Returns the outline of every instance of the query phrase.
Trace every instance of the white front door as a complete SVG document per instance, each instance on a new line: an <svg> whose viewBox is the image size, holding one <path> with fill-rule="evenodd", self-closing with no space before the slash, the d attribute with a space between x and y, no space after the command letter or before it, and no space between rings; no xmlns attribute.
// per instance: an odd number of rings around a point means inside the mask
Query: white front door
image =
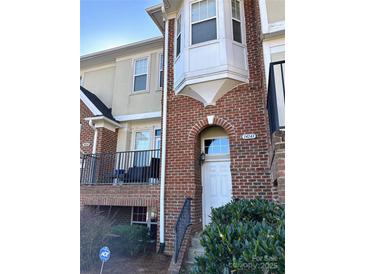
<svg viewBox="0 0 365 274"><path fill-rule="evenodd" d="M230 167L230 163L229 159L215 159L213 160L208 160L203 163L202 168L203 206L203 226L209 224L211 217L211 208L214 208L222 206L230 202L232 197L232 187Z"/></svg>

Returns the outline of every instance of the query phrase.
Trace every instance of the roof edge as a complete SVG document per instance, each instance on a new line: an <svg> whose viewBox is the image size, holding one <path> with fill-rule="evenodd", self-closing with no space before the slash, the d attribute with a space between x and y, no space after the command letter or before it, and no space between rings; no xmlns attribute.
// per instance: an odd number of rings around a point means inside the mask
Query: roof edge
<svg viewBox="0 0 365 274"><path fill-rule="evenodd" d="M84 55L80 57L80 61L83 61L95 58L112 53L124 49L124 50L135 47L138 47L151 44L160 40L163 40L163 36L157 36L159 37L155 37L139 41L131 43L116 47L104 50L99 51L92 53Z"/></svg>

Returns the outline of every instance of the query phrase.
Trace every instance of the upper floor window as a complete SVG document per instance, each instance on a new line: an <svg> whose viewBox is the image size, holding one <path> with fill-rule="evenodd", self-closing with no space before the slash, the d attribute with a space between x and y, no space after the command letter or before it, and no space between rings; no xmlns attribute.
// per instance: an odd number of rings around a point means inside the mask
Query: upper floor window
<svg viewBox="0 0 365 274"><path fill-rule="evenodd" d="M238 0L231 0L232 6L232 18L233 36L233 40L237 42L242 43L241 26L241 18L240 1Z"/></svg>
<svg viewBox="0 0 365 274"><path fill-rule="evenodd" d="M192 44L195 44L203 42L217 39L216 13L216 0L204 0L192 4L191 12L192 32Z"/></svg>
<svg viewBox="0 0 365 274"><path fill-rule="evenodd" d="M179 15L177 19L176 30L176 57L178 57L181 51L181 15Z"/></svg>
<svg viewBox="0 0 365 274"><path fill-rule="evenodd" d="M147 83L148 63L148 57L141 59L135 61L134 68L134 86L133 91L135 92L139 91L143 91L147 89Z"/></svg>
<svg viewBox="0 0 365 274"><path fill-rule="evenodd" d="M163 54L160 54L159 57L159 87L162 88L163 86Z"/></svg>

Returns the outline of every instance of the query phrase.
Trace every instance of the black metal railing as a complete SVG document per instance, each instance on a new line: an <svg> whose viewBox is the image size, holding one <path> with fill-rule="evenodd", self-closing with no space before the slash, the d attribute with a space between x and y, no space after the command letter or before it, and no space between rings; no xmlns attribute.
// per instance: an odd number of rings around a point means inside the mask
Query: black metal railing
<svg viewBox="0 0 365 274"><path fill-rule="evenodd" d="M125 152L109 153L85 154L81 156L80 184L103 184L146 183L159 183L160 177L160 149L156 149L154 150L128 151Z"/></svg>
<svg viewBox="0 0 365 274"><path fill-rule="evenodd" d="M279 61L270 63L268 89L267 106L269 118L270 132L271 134L276 131L280 129L285 129L285 109L284 111L285 103L285 83L284 79L285 69L285 61Z"/></svg>
<svg viewBox="0 0 365 274"><path fill-rule="evenodd" d="M191 198L185 198L184 204L178 217L175 227L175 233L174 254L174 262L176 263L178 259L178 257L180 250L185 234L186 231L189 225L191 225Z"/></svg>

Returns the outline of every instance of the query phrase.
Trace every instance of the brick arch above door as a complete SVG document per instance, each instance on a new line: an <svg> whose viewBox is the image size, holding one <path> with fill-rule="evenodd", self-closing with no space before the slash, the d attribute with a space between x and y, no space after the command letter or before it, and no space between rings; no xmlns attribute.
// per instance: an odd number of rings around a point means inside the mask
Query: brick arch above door
<svg viewBox="0 0 365 274"><path fill-rule="evenodd" d="M234 126L230 123L224 119L216 116L214 116L213 120L210 124L207 118L203 119L194 124L194 125L190 130L188 134L188 142L192 144L194 144L197 142L197 138L196 138L202 131L208 127L215 126L219 126L223 128L226 132L230 139L234 137L236 132L236 130Z"/></svg>

